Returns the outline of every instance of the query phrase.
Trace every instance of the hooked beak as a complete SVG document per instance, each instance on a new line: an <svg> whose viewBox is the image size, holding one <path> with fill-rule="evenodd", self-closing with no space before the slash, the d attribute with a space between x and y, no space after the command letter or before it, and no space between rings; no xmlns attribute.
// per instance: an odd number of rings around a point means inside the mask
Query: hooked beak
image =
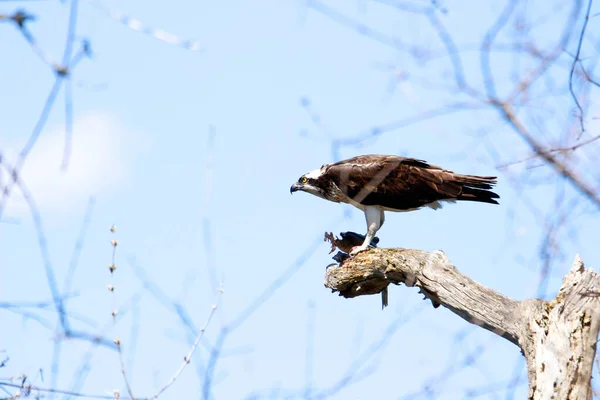
<svg viewBox="0 0 600 400"><path fill-rule="evenodd" d="M292 194L292 193L302 189L303 187L303 185L296 183L294 183L290 188L290 194Z"/></svg>

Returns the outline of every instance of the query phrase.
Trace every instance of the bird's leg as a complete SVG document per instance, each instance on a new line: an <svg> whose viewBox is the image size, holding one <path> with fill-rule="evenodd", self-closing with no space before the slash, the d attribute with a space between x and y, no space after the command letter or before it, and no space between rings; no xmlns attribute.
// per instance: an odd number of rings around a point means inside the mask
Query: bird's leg
<svg viewBox="0 0 600 400"><path fill-rule="evenodd" d="M351 257L359 253L368 249L372 240L376 233L379 229L381 225L381 219L382 214L381 210L376 207L366 206L364 210L368 230L362 245L354 248L350 253Z"/></svg>

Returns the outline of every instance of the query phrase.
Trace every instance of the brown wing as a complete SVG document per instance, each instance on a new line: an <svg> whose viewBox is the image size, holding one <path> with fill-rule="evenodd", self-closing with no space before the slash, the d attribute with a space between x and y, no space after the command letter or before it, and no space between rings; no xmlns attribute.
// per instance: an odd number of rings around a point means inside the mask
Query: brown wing
<svg viewBox="0 0 600 400"><path fill-rule="evenodd" d="M329 166L326 173L347 196L364 205L376 205L401 210L418 208L438 200L447 200L452 199L485 202L497 204L493 199L500 197L489 190L495 182L495 177L483 177L456 174L421 160L396 156L374 155L365 155L338 162Z"/></svg>

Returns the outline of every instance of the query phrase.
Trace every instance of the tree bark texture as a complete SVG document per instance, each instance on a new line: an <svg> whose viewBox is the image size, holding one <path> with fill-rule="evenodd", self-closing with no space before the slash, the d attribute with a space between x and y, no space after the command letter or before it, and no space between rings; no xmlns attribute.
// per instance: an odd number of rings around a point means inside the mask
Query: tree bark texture
<svg viewBox="0 0 600 400"><path fill-rule="evenodd" d="M586 270L578 255L570 272L564 277L562 285L556 298L550 301L535 299L516 301L481 285L458 271L441 251L430 252L397 248L391 249L379 248L360 253L356 256L326 270L325 286L347 298L379 293L389 285L402 283L410 287L416 286L432 303L435 308L441 305L469 322L484 328L518 345L526 359L529 381L529 399L566 399L573 400L592 399L591 377L600 323L600 276L590 268Z"/></svg>

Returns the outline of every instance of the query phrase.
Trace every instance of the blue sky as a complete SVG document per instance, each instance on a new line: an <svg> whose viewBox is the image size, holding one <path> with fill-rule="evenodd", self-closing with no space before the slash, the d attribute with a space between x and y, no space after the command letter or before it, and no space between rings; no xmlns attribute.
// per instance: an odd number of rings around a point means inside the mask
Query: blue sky
<svg viewBox="0 0 600 400"><path fill-rule="evenodd" d="M347 139L460 99L461 95L438 89L450 81L447 59L420 64L406 54L340 25L301 2L263 1L177 2L107 1L101 3L154 26L203 43L205 51L191 52L145 36L112 20L83 0L80 5L77 37L91 40L94 59L81 61L73 77L73 149L68 172L60 172L64 142L64 101L61 95L22 174L39 206L53 268L62 291L84 219L89 219L68 302L74 328L122 340L127 371L136 396L150 396L171 377L191 345L188 332L169 305L143 287L140 269L170 302L182 305L197 328L203 325L217 296L212 274L225 291L194 360L162 398L200 398L208 355L222 328L233 325L214 373L213 394L216 400L302 393L327 394L336 399L401 398L431 386L437 398L462 399L470 388L505 387L519 358L518 348L470 325L444 309L433 309L414 288L390 287L390 306L381 312L379 295L345 300L323 288L324 269L331 261L322 233L365 229L363 212L300 193L290 197L289 186L302 174L333 160L366 153L410 155L461 173L498 174L501 205L455 204L440 210L388 215L380 233L380 246L442 250L459 269L481 283L517 299L535 296L538 286L540 221L527 204L534 202L544 211L552 208L552 187L540 185L522 192L510 182L520 175L500 171L489 149L491 142L506 162L526 157L529 149L489 110L469 110L396 128L352 146L333 147L331 141ZM54 79L49 69L32 52L17 30L3 23L0 51L6 61L0 65L0 149L9 160L26 142ZM2 301L47 301L51 299L33 223L27 205L15 194L0 225L0 290ZM11 360L0 376L26 374L39 386L50 387L54 330L21 315L2 310L1 349ZM96 394L125 391L116 352L100 347L91 352L91 371L78 374L91 345L85 341L63 341L56 387ZM324 4L414 45L438 51L442 46L423 18L397 13L376 3L332 1ZM23 3L2 2L0 12L10 12L20 5L39 16L31 28L42 48L59 60L63 48L68 5L57 2ZM443 18L458 44L473 44L504 4L498 2L461 9L454 1L446 4L449 14ZM550 275L549 292L555 291L578 251L589 266L599 262L593 239L596 217L580 213L573 216L579 235L564 242L564 257ZM119 241L114 282L108 273L114 237ZM477 80L477 57L465 55L465 72ZM114 328L109 315L114 308L125 307L134 299ZM349 370L357 374L341 390L333 390ZM33 310L54 326L55 312ZM491 399L506 397L503 389L479 396ZM267 289L280 277L283 283L274 292ZM112 283L116 288L114 300L105 288ZM477 356L474 363L464 366L469 355ZM266 293L259 308L251 306ZM522 384L515 398L525 394Z"/></svg>

